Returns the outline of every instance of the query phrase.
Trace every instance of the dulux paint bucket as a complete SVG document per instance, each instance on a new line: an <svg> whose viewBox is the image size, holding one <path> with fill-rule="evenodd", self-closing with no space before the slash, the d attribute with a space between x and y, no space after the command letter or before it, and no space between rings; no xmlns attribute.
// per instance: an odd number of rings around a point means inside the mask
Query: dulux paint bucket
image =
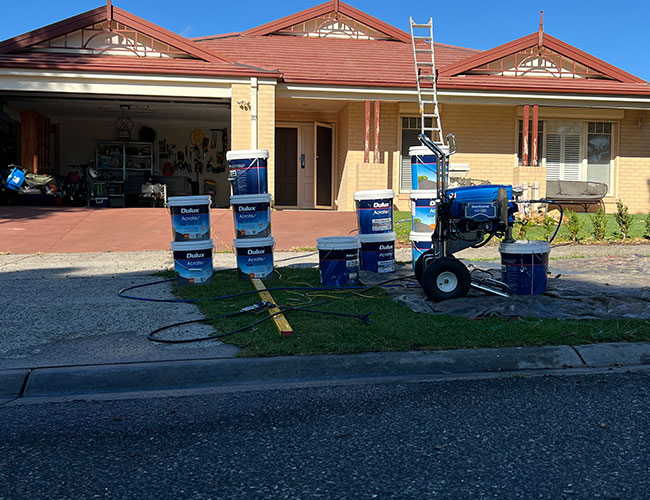
<svg viewBox="0 0 650 500"><path fill-rule="evenodd" d="M172 235L173 241L206 240L210 238L210 195L198 195L196 196L185 196L169 197L167 203L170 210L172 226Z"/></svg>
<svg viewBox="0 0 650 500"><path fill-rule="evenodd" d="M176 276L176 284L180 286L195 284L205 283L209 282L213 275L213 243L211 239L206 240L180 241L171 243L171 248L174 260L174 268Z"/></svg>
<svg viewBox="0 0 650 500"><path fill-rule="evenodd" d="M358 237L352 236L334 236L330 237L317 238L317 247L319 254L319 267L322 285L328 287L348 287L357 285L360 264L359 257L359 253L361 245Z"/></svg>
<svg viewBox="0 0 650 500"><path fill-rule="evenodd" d="M388 233L393 231L393 205L394 191L390 189L376 190L358 191L354 192L358 222L358 228L359 234Z"/></svg>
<svg viewBox="0 0 650 500"><path fill-rule="evenodd" d="M233 245L236 251L238 273L240 280L255 279L265 279L271 277L274 267L273 255L274 243L274 239L271 235L267 237L260 238L235 239Z"/></svg>
<svg viewBox="0 0 650 500"><path fill-rule="evenodd" d="M409 154L411 158L411 177L412 181L411 190L429 190L436 189L437 181L437 158L430 149L424 146L413 146L409 148ZM448 146L440 146L443 152L449 152Z"/></svg>
<svg viewBox="0 0 650 500"><path fill-rule="evenodd" d="M379 273L390 273L395 271L395 248L396 232L373 234L359 234L359 240L361 245L360 252L360 256L361 270Z"/></svg>
<svg viewBox="0 0 650 500"><path fill-rule="evenodd" d="M412 263L413 271L415 271L415 264L419 257L424 253L432 248L432 232L414 232L412 231L409 236L412 246Z"/></svg>
<svg viewBox="0 0 650 500"><path fill-rule="evenodd" d="M269 157L269 150L239 150L235 151L227 151L226 158L229 164L229 176L228 178L231 182L233 195L247 195L268 193L267 168L267 161Z"/></svg>
<svg viewBox="0 0 650 500"><path fill-rule="evenodd" d="M499 249L501 254L502 272L502 279L508 286L512 295L535 295L543 293L547 290L547 273L550 248L550 244L545 241L520 240L512 242L501 242Z"/></svg>
<svg viewBox="0 0 650 500"><path fill-rule="evenodd" d="M410 192L412 219L412 231L417 232L431 232L435 230L436 222L436 190L419 190Z"/></svg>
<svg viewBox="0 0 650 500"><path fill-rule="evenodd" d="M267 193L263 194L251 195L239 195L231 196L230 201L233 211L234 222L236 238L266 237L271 235L271 195Z"/></svg>

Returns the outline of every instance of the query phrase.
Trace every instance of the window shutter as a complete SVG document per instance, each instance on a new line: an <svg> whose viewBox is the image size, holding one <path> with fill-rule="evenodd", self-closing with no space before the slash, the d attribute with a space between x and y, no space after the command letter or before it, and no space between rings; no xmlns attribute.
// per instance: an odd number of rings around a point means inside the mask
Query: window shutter
<svg viewBox="0 0 650 500"><path fill-rule="evenodd" d="M581 139L579 135L564 135L564 153L563 157L564 169L562 180L576 181L580 179L581 160L580 147Z"/></svg>
<svg viewBox="0 0 650 500"><path fill-rule="evenodd" d="M420 144L418 137L420 130L406 129L402 129L402 139L401 148L402 158L400 178L400 189L402 192L411 190L412 186L411 169L411 159L409 155L409 148L413 146L419 146Z"/></svg>
<svg viewBox="0 0 650 500"><path fill-rule="evenodd" d="M561 135L556 133L547 133L546 142L546 156L547 178L549 180L560 180L561 152Z"/></svg>

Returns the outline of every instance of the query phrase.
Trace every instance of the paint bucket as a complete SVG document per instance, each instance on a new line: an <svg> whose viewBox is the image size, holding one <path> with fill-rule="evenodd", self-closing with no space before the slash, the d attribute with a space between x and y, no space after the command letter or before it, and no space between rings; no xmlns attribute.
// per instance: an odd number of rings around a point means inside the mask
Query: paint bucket
<svg viewBox="0 0 650 500"><path fill-rule="evenodd" d="M520 240L513 242L501 242L499 249L501 254L502 272L502 279L508 286L512 295L535 295L543 293L547 290L547 273L550 248L550 244L545 241Z"/></svg>
<svg viewBox="0 0 650 500"><path fill-rule="evenodd" d="M173 241L206 240L210 238L210 195L197 195L195 196L185 196L169 197L167 203L170 210L172 226L172 235Z"/></svg>
<svg viewBox="0 0 650 500"><path fill-rule="evenodd" d="M25 180L25 174L23 170L17 167L14 167L7 178L5 183L5 187L10 190L17 191L20 189Z"/></svg>
<svg viewBox="0 0 650 500"><path fill-rule="evenodd" d="M415 270L415 264L419 257L424 253L432 248L432 232L411 232L409 236L412 246L412 264L414 272Z"/></svg>
<svg viewBox="0 0 650 500"><path fill-rule="evenodd" d="M411 190L429 190L436 189L437 185L437 158L430 149L424 146L413 146L409 148L409 154L411 158L411 177L412 181L411 186ZM449 150L448 146L439 146L446 154Z"/></svg>
<svg viewBox="0 0 650 500"><path fill-rule="evenodd" d="M360 234L385 233L393 232L393 204L394 192L391 188L383 190L376 190L358 191L354 192L358 222L358 230Z"/></svg>
<svg viewBox="0 0 650 500"><path fill-rule="evenodd" d="M361 245L358 237L352 236L334 236L332 237L323 237L317 239L317 246L319 253L319 267L322 285L328 287L348 287L358 285L359 261L359 250Z"/></svg>
<svg viewBox="0 0 650 500"><path fill-rule="evenodd" d="M267 237L260 238L235 239L233 245L236 250L237 265L239 278L242 280L253 279L265 279L271 277L274 267L273 257L274 239L271 235Z"/></svg>
<svg viewBox="0 0 650 500"><path fill-rule="evenodd" d="M229 166L229 173L228 180L231 181L233 195L247 195L268 193L267 172L267 161L269 157L269 150L238 150L236 151L227 151L226 156Z"/></svg>
<svg viewBox="0 0 650 500"><path fill-rule="evenodd" d="M266 194L248 195L239 195L231 196L230 201L233 211L234 222L236 238L266 237L271 235L271 195L267 193Z"/></svg>
<svg viewBox="0 0 650 500"><path fill-rule="evenodd" d="M412 232L431 232L435 230L436 222L436 190L419 190L410 192L412 219Z"/></svg>
<svg viewBox="0 0 650 500"><path fill-rule="evenodd" d="M174 268L176 276L176 284L180 286L193 284L206 283L212 278L213 272L213 243L211 239L206 240L184 241L175 241L171 243L171 248L174 260Z"/></svg>
<svg viewBox="0 0 650 500"><path fill-rule="evenodd" d="M368 271L379 273L390 273L395 271L395 248L396 232L391 233L371 234L362 234L358 235L361 246L360 254L361 270Z"/></svg>

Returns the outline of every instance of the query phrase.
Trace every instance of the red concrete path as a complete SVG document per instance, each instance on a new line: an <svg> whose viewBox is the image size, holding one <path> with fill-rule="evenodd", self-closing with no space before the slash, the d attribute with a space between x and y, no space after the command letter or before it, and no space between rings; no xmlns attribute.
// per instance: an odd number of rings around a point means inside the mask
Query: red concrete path
<svg viewBox="0 0 650 500"><path fill-rule="evenodd" d="M160 250L170 249L171 233L170 217L167 210L160 208L131 208L105 209L30 207L6 207L0 207L0 252L10 252L14 254ZM272 212L272 233L275 238L277 250L288 250L299 247L316 247L316 238L333 235L346 235L357 226L355 212L317 211L300 211L282 210ZM213 209L211 218L213 239L217 250L230 250L234 236L233 217L229 209Z"/></svg>

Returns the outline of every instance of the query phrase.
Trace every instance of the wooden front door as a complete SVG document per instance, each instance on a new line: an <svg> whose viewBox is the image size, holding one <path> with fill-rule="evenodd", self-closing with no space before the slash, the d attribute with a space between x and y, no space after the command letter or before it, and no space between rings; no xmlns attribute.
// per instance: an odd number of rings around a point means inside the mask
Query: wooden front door
<svg viewBox="0 0 650 500"><path fill-rule="evenodd" d="M315 176L315 206L323 208L331 208L333 204L333 197L332 193L333 181L333 128L331 125L315 123L315 132L314 136L315 140L315 165L316 169Z"/></svg>
<svg viewBox="0 0 650 500"><path fill-rule="evenodd" d="M289 128L283 128L275 129L275 193L274 200L276 205L281 206L297 206L298 202L298 180L297 176L298 162L298 128L293 127Z"/></svg>

